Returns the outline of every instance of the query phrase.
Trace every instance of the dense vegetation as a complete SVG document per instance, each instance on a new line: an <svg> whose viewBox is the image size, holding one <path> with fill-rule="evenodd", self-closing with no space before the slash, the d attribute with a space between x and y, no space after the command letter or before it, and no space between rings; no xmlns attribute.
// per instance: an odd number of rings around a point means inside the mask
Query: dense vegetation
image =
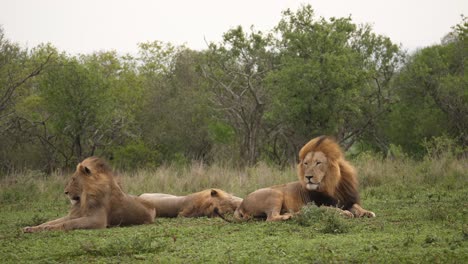
<svg viewBox="0 0 468 264"><path fill-rule="evenodd" d="M7 39L0 28L0 165L0 172L6 174L25 168L48 172L73 166L86 156L99 155L112 160L113 165L123 168L157 167L164 163L187 164L194 160L212 164L253 165L260 161L285 166L295 159L298 149L312 137L323 134L332 135L353 155L367 150L393 156L408 155L420 158L426 153L427 146L442 141L449 141L459 146L459 154L465 153L468 142L468 88L466 69L468 24L466 17L446 35L441 43L407 54L387 37L375 34L369 25L356 25L351 18L317 18L309 5L296 11L286 10L275 28L268 32L239 27L228 30L220 43L210 43L206 50L198 51L157 41L139 44L139 54L124 55L111 51L103 51L90 54L72 55L59 51L48 43L27 50Z"/></svg>

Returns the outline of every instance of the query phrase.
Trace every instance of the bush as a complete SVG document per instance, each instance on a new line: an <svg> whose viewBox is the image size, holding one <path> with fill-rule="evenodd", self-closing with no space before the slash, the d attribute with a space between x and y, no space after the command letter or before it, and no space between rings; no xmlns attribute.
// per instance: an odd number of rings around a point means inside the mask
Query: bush
<svg viewBox="0 0 468 264"><path fill-rule="evenodd" d="M295 219L296 222L301 225L314 227L318 230L323 233L330 233L334 234L343 233L347 233L349 230L349 225L338 211L332 208L326 207L318 207L314 205L308 205L303 207L300 213Z"/></svg>
<svg viewBox="0 0 468 264"><path fill-rule="evenodd" d="M462 146L457 143L457 140L444 135L439 137L433 137L429 140L425 139L422 144L426 151L426 158L433 159L447 158L451 158L456 157L468 151L468 148Z"/></svg>
<svg viewBox="0 0 468 264"><path fill-rule="evenodd" d="M119 168L123 169L132 170L138 168L154 168L160 165L161 161L161 156L158 151L149 149L141 140L137 140L139 141L132 142L124 146L117 147L113 153L113 157L112 161L113 165Z"/></svg>

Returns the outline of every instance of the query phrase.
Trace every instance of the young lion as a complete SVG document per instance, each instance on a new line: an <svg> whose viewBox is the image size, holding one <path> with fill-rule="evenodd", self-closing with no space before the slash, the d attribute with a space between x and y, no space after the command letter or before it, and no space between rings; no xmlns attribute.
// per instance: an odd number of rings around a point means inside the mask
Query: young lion
<svg viewBox="0 0 468 264"><path fill-rule="evenodd" d="M153 205L151 206L156 207L157 217L200 217L205 216L210 217L221 216L227 213L233 213L242 202L242 198L234 196L220 189L216 189L212 188L184 196L177 196L169 194L157 193L145 193L139 196Z"/></svg>
<svg viewBox="0 0 468 264"><path fill-rule="evenodd" d="M102 159L95 157L90 157L78 164L76 171L70 179L64 191L71 201L72 206L67 216L32 227L26 227L22 230L29 233L47 230L97 229L112 226L144 224L152 223L156 213L154 207L142 199L138 197L125 194L115 180L112 172L109 166Z"/></svg>
<svg viewBox="0 0 468 264"><path fill-rule="evenodd" d="M304 205L313 202L318 206L328 206L335 207L343 214L350 217L375 217L374 213L366 210L361 207L358 191L358 183L355 169L346 161L340 148L336 142L325 136L321 136L310 141L300 150L299 155L300 162L297 166L299 181L282 185L278 185L257 190L247 196L235 212L234 217L243 220L253 217L266 217L266 221L272 221L285 220L291 218L294 213L299 212Z"/></svg>

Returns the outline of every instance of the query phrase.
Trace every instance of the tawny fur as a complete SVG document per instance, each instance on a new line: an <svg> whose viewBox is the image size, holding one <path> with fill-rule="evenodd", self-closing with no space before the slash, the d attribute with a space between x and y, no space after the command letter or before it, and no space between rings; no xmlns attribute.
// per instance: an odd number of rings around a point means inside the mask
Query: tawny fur
<svg viewBox="0 0 468 264"><path fill-rule="evenodd" d="M65 193L73 204L67 216L32 227L24 227L23 232L35 232L47 230L99 229L112 226L145 224L152 223L156 213L154 207L149 203L138 197L124 193L115 179L111 169L104 160L96 157L90 157L77 165L76 171L70 179L65 189Z"/></svg>
<svg viewBox="0 0 468 264"><path fill-rule="evenodd" d="M234 196L220 189L213 189L208 189L185 196L177 196L169 194L155 193L147 193L140 195L140 197L150 203L155 209L156 207L157 217L203 217L201 216L214 217L222 214L233 213L242 202L242 198Z"/></svg>
<svg viewBox="0 0 468 264"><path fill-rule="evenodd" d="M350 217L375 217L374 213L361 208L358 190L358 182L355 169L349 162L344 159L344 155L338 144L333 140L325 136L321 136L313 139L306 144L299 152L299 162L297 166L297 172L299 181L282 185L278 185L257 190L247 196L236 211L234 215L237 219L244 220L259 217L265 217L267 221L272 221L285 220L290 218L296 213L300 211L302 207L309 203L314 203L318 206L330 206L335 208L344 215Z"/></svg>

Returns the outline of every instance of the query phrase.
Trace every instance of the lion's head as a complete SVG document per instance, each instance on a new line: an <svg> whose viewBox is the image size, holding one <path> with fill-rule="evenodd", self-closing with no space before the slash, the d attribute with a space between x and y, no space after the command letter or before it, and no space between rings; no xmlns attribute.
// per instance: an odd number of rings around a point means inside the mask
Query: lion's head
<svg viewBox="0 0 468 264"><path fill-rule="evenodd" d="M233 213L238 207L241 203L242 202L242 198L237 197L224 191L220 189L211 189L210 193L212 204L213 202L213 207L218 209L219 214Z"/></svg>
<svg viewBox="0 0 468 264"><path fill-rule="evenodd" d="M333 140L325 136L320 136L322 137L315 138L308 142L299 152L298 176L300 181L304 188L310 191L318 191L326 193L332 196L334 196L336 188L341 179L340 166L340 161L343 160L343 154L338 144Z"/></svg>
<svg viewBox="0 0 468 264"><path fill-rule="evenodd" d="M64 191L73 205L78 205L81 207L86 207L91 202L100 200L103 196L110 192L113 187L118 187L113 177L112 171L108 164L102 159L95 157L89 157L78 164L75 172L69 180Z"/></svg>
<svg viewBox="0 0 468 264"><path fill-rule="evenodd" d="M220 189L213 188L202 191L197 195L193 201L196 204L195 207L198 207L200 211L198 213L201 215L212 217L218 216L219 214L223 215L228 213L232 213L235 211L242 201L242 199L238 197L232 195Z"/></svg>

